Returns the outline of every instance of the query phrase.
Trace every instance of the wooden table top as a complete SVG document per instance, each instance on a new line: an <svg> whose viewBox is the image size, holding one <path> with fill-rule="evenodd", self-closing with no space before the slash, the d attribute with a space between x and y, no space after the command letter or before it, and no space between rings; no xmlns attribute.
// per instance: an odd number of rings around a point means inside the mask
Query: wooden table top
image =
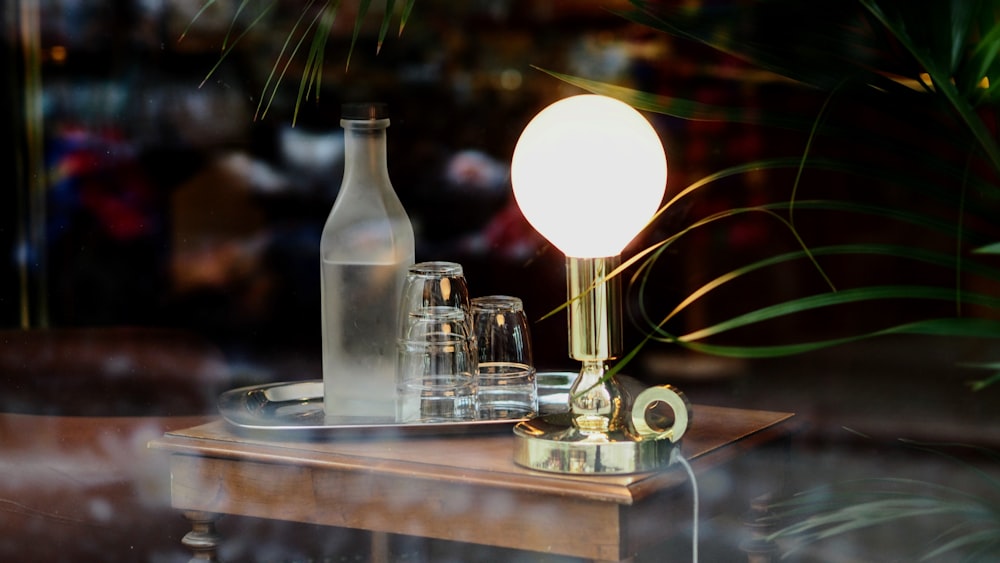
<svg viewBox="0 0 1000 563"><path fill-rule="evenodd" d="M283 434L280 441L256 434L250 435L220 419L199 426L167 432L163 437L150 442L150 447L174 454L239 461L291 465L302 467L371 473L380 475L470 484L530 493L558 494L627 505L632 504L653 492L686 482L686 475L676 464L668 471L623 475L569 475L540 472L515 465L512 458L514 436L506 433L439 437L417 437L371 440L294 440ZM794 415L790 413L695 405L690 427L682 440L681 451L697 471L703 471L733 458L742 452L786 435L791 431L787 423Z"/></svg>

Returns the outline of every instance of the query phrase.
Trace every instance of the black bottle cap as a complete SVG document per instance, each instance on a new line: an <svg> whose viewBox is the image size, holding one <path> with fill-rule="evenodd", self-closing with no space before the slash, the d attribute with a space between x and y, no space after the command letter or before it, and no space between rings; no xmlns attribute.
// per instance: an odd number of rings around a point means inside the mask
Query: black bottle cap
<svg viewBox="0 0 1000 563"><path fill-rule="evenodd" d="M366 102L362 103L346 103L341 106L341 118L351 120L375 120L386 119L389 117L387 104L379 102Z"/></svg>

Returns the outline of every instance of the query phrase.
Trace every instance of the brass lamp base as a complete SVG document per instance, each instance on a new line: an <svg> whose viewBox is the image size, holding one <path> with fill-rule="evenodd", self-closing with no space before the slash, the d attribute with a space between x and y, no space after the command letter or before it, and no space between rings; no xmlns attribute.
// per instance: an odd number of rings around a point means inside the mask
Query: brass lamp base
<svg viewBox="0 0 1000 563"><path fill-rule="evenodd" d="M608 375L604 361L617 357L621 344L621 333L617 321L620 316L621 302L619 278L613 274L619 263L619 257L567 258L568 319L570 356L582 362L582 368L569 392L568 412L540 417L518 423L514 429L515 438L514 463L536 470L577 474L623 474L656 470L672 463L679 452L677 443L687 428L690 416L690 404L681 392L667 385L646 388L632 399L633 391L622 386L614 375ZM666 424L667 417L658 417L656 406L664 403L673 411L672 424Z"/></svg>
<svg viewBox="0 0 1000 563"><path fill-rule="evenodd" d="M625 474L658 470L674 462L680 446L669 440L636 440L623 432L605 433L597 441L573 426L570 412L544 416L519 423L514 429L515 436L514 461L519 465L536 470L568 474Z"/></svg>
<svg viewBox="0 0 1000 563"><path fill-rule="evenodd" d="M654 471L667 467L676 460L680 450L679 441L690 421L690 404L682 393L669 385L648 388L637 396L631 410L632 416L630 422L611 426L605 430L581 429L578 415L572 411L547 415L520 422L515 427L514 461L519 465L536 470L568 474L623 474ZM668 429L651 420L657 418L654 407L661 403L668 405L673 412L673 422Z"/></svg>

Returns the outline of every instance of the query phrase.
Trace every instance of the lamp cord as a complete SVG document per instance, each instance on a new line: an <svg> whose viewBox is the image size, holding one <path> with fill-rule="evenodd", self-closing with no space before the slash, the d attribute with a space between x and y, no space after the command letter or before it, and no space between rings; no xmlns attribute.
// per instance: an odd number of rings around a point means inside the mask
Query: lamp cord
<svg viewBox="0 0 1000 563"><path fill-rule="evenodd" d="M689 478L692 487L693 499L693 510L692 549L692 559L693 563L698 563L699 556L698 552L699 518L699 491L696 477L691 466L684 456L678 452L677 459L685 469Z"/></svg>

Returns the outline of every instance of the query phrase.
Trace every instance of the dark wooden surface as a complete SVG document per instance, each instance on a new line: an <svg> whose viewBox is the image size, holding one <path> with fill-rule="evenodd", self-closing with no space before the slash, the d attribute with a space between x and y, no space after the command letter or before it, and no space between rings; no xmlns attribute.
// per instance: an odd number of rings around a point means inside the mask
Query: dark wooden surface
<svg viewBox="0 0 1000 563"><path fill-rule="evenodd" d="M687 475L678 464L660 472L611 476L582 476L549 474L521 468L512 462L513 436L507 434L476 436L355 441L272 440L242 435L220 419L197 427L172 431L149 443L152 448L171 453L172 503L178 510L240 515L303 522L568 555L598 560L622 560L646 546L663 540L674 532L669 525L644 525L652 511L667 514L663 504L671 492L687 485ZM692 425L683 440L682 452L699 474L726 463L748 451L787 436L795 428L788 413L695 406Z"/></svg>

